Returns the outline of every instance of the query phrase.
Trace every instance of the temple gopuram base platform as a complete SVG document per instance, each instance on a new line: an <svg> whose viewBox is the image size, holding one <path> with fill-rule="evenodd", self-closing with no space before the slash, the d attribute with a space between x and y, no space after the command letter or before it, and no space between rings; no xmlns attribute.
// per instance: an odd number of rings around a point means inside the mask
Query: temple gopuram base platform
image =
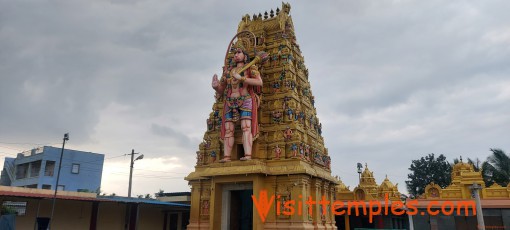
<svg viewBox="0 0 510 230"><path fill-rule="evenodd" d="M192 209L189 229L240 229L235 223L243 223L252 225L249 229L337 229L329 205L327 213L323 213L318 205L312 205L312 213L308 212L307 200L311 197L313 201L320 200L323 196L330 201L334 199L336 180L328 171L297 159L284 159L268 161L254 159L249 161L235 161L224 163L216 163L203 167L197 167L195 172L191 173L186 179L190 181L192 188L192 205L201 204L199 209ZM259 215L259 211L251 198L252 193L260 204L270 204L264 224ZM282 212L286 209L283 204L287 201L294 201L296 205L294 205L295 211L294 215L286 215ZM304 204L301 207L302 213L298 214L298 203ZM267 196L266 202L261 196L265 192ZM237 217L236 213L240 213L241 216ZM246 212L247 220L243 216ZM279 203L281 207L276 207Z"/></svg>

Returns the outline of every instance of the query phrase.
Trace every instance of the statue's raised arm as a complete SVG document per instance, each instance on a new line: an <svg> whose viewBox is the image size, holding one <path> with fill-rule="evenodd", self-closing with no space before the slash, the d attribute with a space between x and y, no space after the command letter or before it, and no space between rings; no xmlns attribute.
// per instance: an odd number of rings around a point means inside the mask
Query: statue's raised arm
<svg viewBox="0 0 510 230"><path fill-rule="evenodd" d="M223 92L225 88L225 84L221 84L223 83L218 79L217 73L216 75L215 73L212 79L212 87L217 93L221 95Z"/></svg>

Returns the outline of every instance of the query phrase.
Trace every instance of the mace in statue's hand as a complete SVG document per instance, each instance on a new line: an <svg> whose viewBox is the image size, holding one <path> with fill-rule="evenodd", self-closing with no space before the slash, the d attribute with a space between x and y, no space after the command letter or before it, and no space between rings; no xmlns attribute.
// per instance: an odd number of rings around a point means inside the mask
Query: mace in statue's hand
<svg viewBox="0 0 510 230"><path fill-rule="evenodd" d="M242 82L244 82L246 79L247 78L240 75L240 74L235 71L233 71L233 77L238 80Z"/></svg>

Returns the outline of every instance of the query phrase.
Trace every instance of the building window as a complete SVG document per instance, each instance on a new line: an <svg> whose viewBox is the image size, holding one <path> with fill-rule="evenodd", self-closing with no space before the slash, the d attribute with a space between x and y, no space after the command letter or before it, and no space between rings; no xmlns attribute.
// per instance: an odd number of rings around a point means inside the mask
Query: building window
<svg viewBox="0 0 510 230"><path fill-rule="evenodd" d="M28 171L28 163L24 163L26 164L22 164L16 165L16 179L23 179L27 177Z"/></svg>
<svg viewBox="0 0 510 230"><path fill-rule="evenodd" d="M51 189L51 185L45 184L43 184L42 187L42 189L49 189L47 190Z"/></svg>
<svg viewBox="0 0 510 230"><path fill-rule="evenodd" d="M46 161L45 172L45 176L52 176L54 175L55 161Z"/></svg>
<svg viewBox="0 0 510 230"><path fill-rule="evenodd" d="M78 174L80 170L80 165L78 164L72 164L72 171L70 171L74 174Z"/></svg>
<svg viewBox="0 0 510 230"><path fill-rule="evenodd" d="M4 208L14 213L19 216L23 216L26 214L26 210L27 202L22 202L8 201L4 201L2 204L3 208L1 209L5 209Z"/></svg>
<svg viewBox="0 0 510 230"><path fill-rule="evenodd" d="M39 172L41 168L41 161L37 161L30 163L30 177L37 177L39 176Z"/></svg>
<svg viewBox="0 0 510 230"><path fill-rule="evenodd" d="M60 191L64 191L65 189L65 185L58 185L57 190Z"/></svg>

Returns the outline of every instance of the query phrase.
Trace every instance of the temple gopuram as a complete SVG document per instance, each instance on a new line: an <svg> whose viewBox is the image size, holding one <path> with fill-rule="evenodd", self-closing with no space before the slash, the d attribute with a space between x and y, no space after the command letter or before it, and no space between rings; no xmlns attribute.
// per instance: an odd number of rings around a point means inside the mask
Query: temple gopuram
<svg viewBox="0 0 510 230"><path fill-rule="evenodd" d="M337 200L341 200L345 201L352 200L368 201L373 200L384 200L387 193L387 195L389 200L401 200L401 194L398 190L398 184L393 184L386 176L383 182L379 186L377 183L374 176L373 172L369 170L368 166L369 165L365 164L365 170L361 173L359 183L352 191L340 181L336 188L337 189L336 196Z"/></svg>
<svg viewBox="0 0 510 230"><path fill-rule="evenodd" d="M335 197L335 188L339 181L331 175L331 160L322 135L322 126L314 106L315 101L309 80L309 73L295 35L289 4L282 3L282 7L263 14L245 15L240 22L236 34L228 46L221 76L213 76L212 83L216 100L206 121L207 129L197 152L197 160L195 170L186 177L190 184L192 197L189 229L337 229L330 205L325 210L319 205L305 205L307 199L319 200L323 197L331 202ZM295 201L296 214L292 215L282 213L286 201ZM264 200L265 193L269 202L260 202L261 207L251 199ZM259 211L267 209L264 220Z"/></svg>
<svg viewBox="0 0 510 230"><path fill-rule="evenodd" d="M387 198L389 204L396 201L401 201L401 194L398 190L398 184L393 184L386 176L381 184L377 184L373 172L369 170L368 165L365 163L365 169L360 174L358 185L352 190L340 180L338 185L336 187L336 200L341 201L347 204L352 201L357 201L365 203L365 207L369 206L371 201L377 201L383 204ZM349 207L346 205L343 210L351 209L351 213L355 213L357 208L360 214L360 215L351 214L351 215L346 214L336 216L336 224L338 228L344 230L369 228L384 229L403 229L408 227L407 216L398 216L390 214L388 215L378 215L374 216L372 221L369 220L369 216L363 213L363 209L359 206Z"/></svg>

